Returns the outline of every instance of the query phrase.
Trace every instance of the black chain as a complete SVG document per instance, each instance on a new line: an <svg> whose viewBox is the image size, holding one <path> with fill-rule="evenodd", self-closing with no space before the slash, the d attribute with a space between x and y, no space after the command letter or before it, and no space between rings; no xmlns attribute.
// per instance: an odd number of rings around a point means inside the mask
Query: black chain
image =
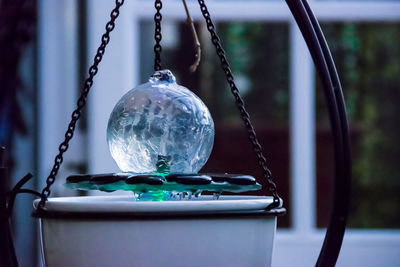
<svg viewBox="0 0 400 267"><path fill-rule="evenodd" d="M101 40L101 44L97 50L94 60L93 65L89 69L89 77L85 80L83 90L82 88L81 94L77 102L77 108L72 112L71 119L66 132L64 141L60 144L59 148L59 152L55 159L53 167L46 181L46 187L42 191L41 196L42 194L41 201L38 207L43 207L45 203L51 192L50 188L55 181L57 175L60 167L63 161L63 155L68 149L69 143L73 136L77 122L81 116L82 110L85 106L88 94L93 84L93 77L97 74L98 70L98 66L102 59L105 52L106 47L110 40L110 35L111 31L115 28L115 21L120 13L119 9L123 4L125 0L115 0L115 8L111 11L110 16L110 21L105 25L106 32L102 35Z"/></svg>
<svg viewBox="0 0 400 267"><path fill-rule="evenodd" d="M239 109L241 117L246 127L250 141L253 147L253 149L257 157L259 166L262 168L263 174L267 181L268 185L268 189L272 194L274 198L274 208L280 204L280 200L278 194L276 185L273 180L273 177L271 172L267 166L267 162L262 150L261 146L256 135L253 125L251 124L250 117L249 113L246 111L244 102L234 81L234 78L225 54L220 42L220 39L217 34L209 12L204 1L205 0L198 0L202 13L206 21L207 28L211 35L211 39L216 49L216 52L220 60L222 69L226 75L227 81L231 89L232 95L234 96L237 108Z"/></svg>
<svg viewBox="0 0 400 267"><path fill-rule="evenodd" d="M161 54L162 48L160 44L162 37L161 31L161 27L162 15L160 11L162 7L162 3L161 0L155 0L155 4L156 12L154 16L155 28L154 36L155 40L154 51L155 55L154 66L154 70L156 71L161 70Z"/></svg>

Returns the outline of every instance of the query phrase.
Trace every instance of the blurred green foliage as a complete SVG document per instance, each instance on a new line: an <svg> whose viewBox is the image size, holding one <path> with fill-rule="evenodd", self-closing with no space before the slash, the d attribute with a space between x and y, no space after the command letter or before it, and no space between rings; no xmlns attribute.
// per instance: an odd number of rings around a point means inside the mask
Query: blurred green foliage
<svg viewBox="0 0 400 267"><path fill-rule="evenodd" d="M327 23L322 26L337 66L344 90L353 140L353 164L352 201L348 226L358 228L400 228L400 143L398 139L400 132L400 57L400 23ZM245 101L253 122L257 129L276 126L281 134L288 133L289 92L289 28L287 23L236 22L218 22L217 29L226 52L238 86ZM213 47L204 28L198 27L202 45L202 60L199 70L194 74L184 73L192 61L191 33L185 24L179 23L178 47L166 47L163 51L163 61L167 67L173 70L179 80L188 82L188 87L196 92L208 106L217 125L242 126L241 120ZM331 147L331 141L325 138L329 123L323 91L319 82L317 82L316 106L318 147L320 147L317 165L326 170L319 179L333 179L333 170L325 168L327 163L332 164L331 151L322 151L327 147ZM142 25L142 40L146 41L141 48L142 76L147 79L152 70L152 41L152 21ZM317 189L318 203L324 203L318 206L318 218L329 216L329 210L321 210L329 206L329 191L333 187L329 183ZM272 144L267 149L273 149Z"/></svg>
<svg viewBox="0 0 400 267"><path fill-rule="evenodd" d="M266 124L267 126L276 125L287 125L288 121L289 86L288 67L289 58L288 39L288 24L284 23L269 23L227 22L225 23L219 23L217 28L230 63L238 87L244 99L253 122ZM219 103L212 105L211 109L217 109L214 116L214 120L223 120L233 124L242 123L235 106L233 97L231 96L229 87L225 79L225 75L220 69L218 59L213 52L213 68L217 69L212 76L214 82Z"/></svg>
<svg viewBox="0 0 400 267"><path fill-rule="evenodd" d="M350 127L356 138L353 142L353 163L352 202L349 220L349 226L359 228L400 228L400 144L399 140L400 128L400 24L391 23L357 24L350 23L342 24L330 24L322 25L340 74L346 100L350 122ZM328 121L322 91L318 87L317 94L317 118L319 126L327 125Z"/></svg>
<svg viewBox="0 0 400 267"><path fill-rule="evenodd" d="M235 81L245 101L253 122L266 124L267 126L282 125L286 127L288 122L289 84L288 70L289 56L288 23L230 22L218 22L216 27L235 77ZM175 24L177 36L171 37L177 41L174 47L163 46L162 62L163 68L169 68L175 75L179 83L188 87L201 97L210 109L214 120L233 125L242 123L224 73L221 68L209 35L206 28L197 24L197 30L199 34L202 48L202 55L200 65L196 73L188 73L189 66L194 61L192 34L185 22L180 22ZM153 21L142 21L140 25L141 46L140 47L141 79L144 83L153 72Z"/></svg>

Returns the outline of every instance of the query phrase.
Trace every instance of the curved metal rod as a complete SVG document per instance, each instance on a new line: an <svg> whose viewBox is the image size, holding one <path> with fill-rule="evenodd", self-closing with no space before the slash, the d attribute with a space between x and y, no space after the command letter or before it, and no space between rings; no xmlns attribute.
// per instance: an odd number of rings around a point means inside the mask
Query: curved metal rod
<svg viewBox="0 0 400 267"><path fill-rule="evenodd" d="M7 208L8 216L11 216L16 196L21 189L33 176L31 173L28 173L16 184L10 193L9 197L8 202Z"/></svg>
<svg viewBox="0 0 400 267"><path fill-rule="evenodd" d="M334 150L335 158L335 173L334 196L330 220L323 245L316 266L334 266L337 260L340 250L345 230L350 196L351 161L349 131L344 100L339 78L337 74L336 68L324 36L320 27L306 0L286 0L289 7L299 27L308 46L313 59L322 81L325 91L333 135Z"/></svg>
<svg viewBox="0 0 400 267"><path fill-rule="evenodd" d="M351 176L351 156L349 132L348 122L346 114L346 110L343 93L339 77L330 51L320 26L307 1L302 0L305 8L313 25L326 59L333 83L338 106L339 114L341 122L344 147L344 159L345 169L344 178L335 180L336 187L342 190L335 190L334 199L334 203L341 208L339 209L334 207L332 212L339 212L342 214L332 214L329 227L324 242L324 244L318 259L317 266L327 266L323 264L336 263L334 262L328 262L329 259L334 259L335 257L334 253L339 254L339 251L335 252L335 247L340 248L343 239L334 234L336 232L345 231L347 214L348 214L348 204L350 200ZM328 242L329 238L333 241Z"/></svg>

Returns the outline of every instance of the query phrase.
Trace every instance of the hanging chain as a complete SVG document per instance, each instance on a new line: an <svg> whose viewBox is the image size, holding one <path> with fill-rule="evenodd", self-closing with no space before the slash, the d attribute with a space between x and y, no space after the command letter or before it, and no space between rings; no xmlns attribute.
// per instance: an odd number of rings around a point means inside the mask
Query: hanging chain
<svg viewBox="0 0 400 267"><path fill-rule="evenodd" d="M155 3L156 12L154 16L155 28L154 36L155 40L154 51L155 55L154 66L154 70L157 71L161 70L161 54L162 48L160 44L162 37L161 31L161 27L162 15L160 11L162 7L162 3L161 0L156 0Z"/></svg>
<svg viewBox="0 0 400 267"><path fill-rule="evenodd" d="M93 84L93 77L97 74L98 70L98 66L102 59L105 52L106 47L110 40L110 35L111 31L115 28L115 21L120 13L119 9L123 4L125 0L115 0L115 8L111 11L110 16L110 21L105 25L106 32L102 35L101 40L101 44L97 50L94 60L93 65L89 69L89 77L85 80L83 90L82 88L81 94L77 102L77 108L72 112L71 119L66 132L64 141L60 144L59 149L59 153L55 158L53 167L46 181L46 187L42 191L41 195L42 195L39 207L43 207L45 203L51 192L50 188L55 181L57 175L60 167L63 161L63 155L68 149L69 143L73 136L77 122L81 116L82 110L85 106L88 94Z"/></svg>
<svg viewBox="0 0 400 267"><path fill-rule="evenodd" d="M220 60L222 68L226 76L227 81L231 89L232 95L234 96L236 105L240 112L241 117L246 127L248 134L248 136L258 160L258 163L262 170L264 178L266 178L268 185L268 189L272 194L274 198L274 208L280 204L280 200L278 194L276 185L273 180L273 177L271 172L267 166L267 162L262 150L261 146L256 135L253 125L251 124L250 117L249 113L246 111L244 102L234 81L234 78L225 54L220 42L220 39L217 34L209 12L204 1L205 0L198 0L203 16L206 20L207 28L211 35L211 39L216 49L216 52Z"/></svg>

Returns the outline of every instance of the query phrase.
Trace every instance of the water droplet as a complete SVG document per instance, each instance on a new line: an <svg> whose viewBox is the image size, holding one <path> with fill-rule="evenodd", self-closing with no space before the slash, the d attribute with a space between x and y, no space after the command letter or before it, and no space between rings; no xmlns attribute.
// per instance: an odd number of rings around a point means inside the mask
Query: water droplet
<svg viewBox="0 0 400 267"><path fill-rule="evenodd" d="M213 200L218 200L221 194L221 192L217 192L213 193Z"/></svg>
<svg viewBox="0 0 400 267"><path fill-rule="evenodd" d="M194 194L195 197L197 198L201 196L202 192L202 190L197 190Z"/></svg>

